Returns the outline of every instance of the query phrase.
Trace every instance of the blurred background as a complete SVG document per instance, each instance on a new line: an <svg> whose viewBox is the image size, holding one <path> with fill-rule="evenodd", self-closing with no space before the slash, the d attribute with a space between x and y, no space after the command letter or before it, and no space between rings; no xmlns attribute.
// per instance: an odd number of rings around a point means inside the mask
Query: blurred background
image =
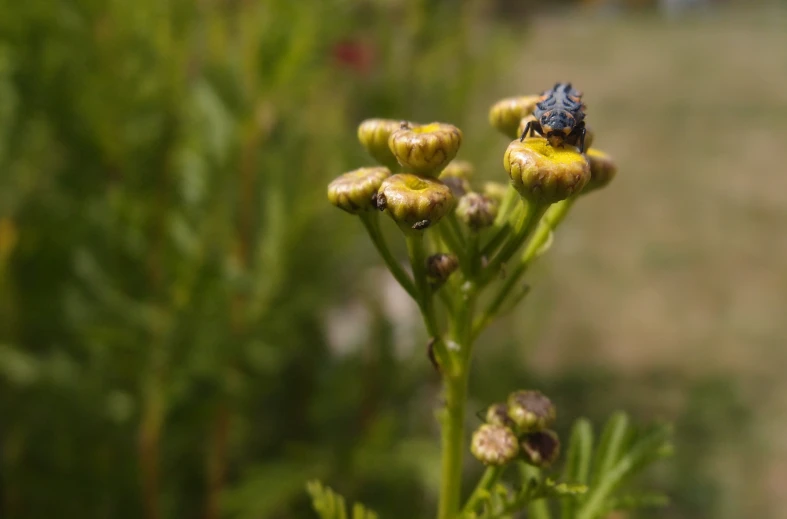
<svg viewBox="0 0 787 519"><path fill-rule="evenodd" d="M311 518L303 483L316 477L388 518L430 516L435 505L438 461L435 409L440 388L422 350L426 339L414 307L393 285L356 220L328 205L324 187L335 175L372 162L355 140L356 125L369 116L452 122L464 130L461 158L475 162L479 180L504 180L501 158L507 142L486 123L487 109L500 97L541 92L557 81L571 81L584 92L597 146L617 158L621 172L611 187L582 201L561 230L553 250L529 277L534 289L525 304L482 336L472 380L470 415L516 388L541 388L558 404L562 432L580 415L599 423L615 409L626 409L642 422L666 418L676 425L676 458L651 473L650 485L673 496L671 506L642 517L697 518L784 518L787 487L787 237L787 5L783 2L656 0L581 1L275 0L32 0L4 3L0 16L0 518ZM468 460L468 483L480 469Z"/></svg>

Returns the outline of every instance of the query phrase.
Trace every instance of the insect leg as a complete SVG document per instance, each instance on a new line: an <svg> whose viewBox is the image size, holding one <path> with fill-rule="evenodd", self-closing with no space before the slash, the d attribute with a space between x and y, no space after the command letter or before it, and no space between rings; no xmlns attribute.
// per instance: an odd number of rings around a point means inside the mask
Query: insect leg
<svg viewBox="0 0 787 519"><path fill-rule="evenodd" d="M531 127L533 123L534 122L530 121L526 124L526 126L521 136L520 141L521 143L527 135L530 130L532 134L532 129Z"/></svg>
<svg viewBox="0 0 787 519"><path fill-rule="evenodd" d="M586 129L584 126L579 130L580 136L580 144L579 148L581 153L585 153L585 143Z"/></svg>

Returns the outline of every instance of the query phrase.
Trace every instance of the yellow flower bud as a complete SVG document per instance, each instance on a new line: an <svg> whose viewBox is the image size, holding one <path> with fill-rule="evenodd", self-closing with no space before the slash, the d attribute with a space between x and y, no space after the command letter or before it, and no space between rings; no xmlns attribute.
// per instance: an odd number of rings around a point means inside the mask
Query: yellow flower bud
<svg viewBox="0 0 787 519"><path fill-rule="evenodd" d="M590 169L587 159L572 146L552 147L544 138L529 138L522 142L515 140L509 146L504 155L504 167L508 172L514 186L523 198L536 203L551 204L567 198L573 194L582 190L590 178Z"/></svg>
<svg viewBox="0 0 787 519"><path fill-rule="evenodd" d="M544 429L552 424L556 418L556 410L550 399L538 391L526 390L521 390L510 394L508 400L508 414L512 420L516 423L519 428L520 432L532 431L536 431Z"/></svg>
<svg viewBox="0 0 787 519"><path fill-rule="evenodd" d="M473 172L473 168L472 164L466 161L452 160L439 175L439 179L444 183L450 187L455 198L460 198L472 190L469 179Z"/></svg>
<svg viewBox="0 0 787 519"><path fill-rule="evenodd" d="M519 447L517 438L513 431L507 427L500 425L484 424L474 433L471 442L471 451L473 455L483 463L487 465L504 465L513 460L517 455L519 451Z"/></svg>
<svg viewBox="0 0 787 519"><path fill-rule="evenodd" d="M341 175L329 184L327 192L329 201L334 205L352 214L356 214L375 207L376 194L385 179L392 175L386 167L365 167Z"/></svg>
<svg viewBox="0 0 787 519"><path fill-rule="evenodd" d="M438 222L454 206L455 200L449 187L435 179L405 173L391 176L384 180L377 194L377 206L379 210L384 210L404 229L422 230Z"/></svg>
<svg viewBox="0 0 787 519"><path fill-rule="evenodd" d="M604 187L613 180L617 172L617 166L611 156L602 151L595 149L589 149L586 154L588 160L590 165L590 179L582 193L587 193Z"/></svg>
<svg viewBox="0 0 787 519"><path fill-rule="evenodd" d="M526 463L542 468L546 468L552 465L558 459L560 452L560 441L558 436L553 430L544 430L536 432L530 433L523 436L520 441L520 445L522 457Z"/></svg>
<svg viewBox="0 0 787 519"><path fill-rule="evenodd" d="M488 182L484 184L483 190L483 194L499 203L502 202L511 186L496 182Z"/></svg>
<svg viewBox="0 0 787 519"><path fill-rule="evenodd" d="M408 124L398 120L384 119L367 119L359 125L357 134L360 142L375 160L393 170L398 169L398 164L388 145L388 141L392 133L400 129L403 124Z"/></svg>
<svg viewBox="0 0 787 519"><path fill-rule="evenodd" d="M461 197L457 206L456 213L457 217L465 223L470 228L475 231L491 226L494 222L498 211L498 204L490 198L478 193L471 192Z"/></svg>
<svg viewBox="0 0 787 519"><path fill-rule="evenodd" d="M533 96L523 96L507 98L499 101L490 109L489 116L490 124L495 128L510 138L518 138L522 131L517 132L521 120L534 112L540 96L535 95Z"/></svg>
<svg viewBox="0 0 787 519"><path fill-rule="evenodd" d="M439 177L442 180L449 177L454 177L469 180L472 176L474 172L474 167L469 161L457 160L452 160L441 173Z"/></svg>
<svg viewBox="0 0 787 519"><path fill-rule="evenodd" d="M462 132L454 125L439 123L432 123L427 125L404 125L390 136L388 144L399 163L405 168L417 174L426 176L437 177L441 171L456 155L462 140Z"/></svg>

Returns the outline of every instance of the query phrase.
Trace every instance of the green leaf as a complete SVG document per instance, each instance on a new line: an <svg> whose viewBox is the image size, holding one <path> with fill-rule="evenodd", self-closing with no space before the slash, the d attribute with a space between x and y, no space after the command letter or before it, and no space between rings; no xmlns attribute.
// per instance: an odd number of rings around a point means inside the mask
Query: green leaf
<svg viewBox="0 0 787 519"><path fill-rule="evenodd" d="M671 454L671 448L668 442L670 428L666 426L656 426L637 439L633 446L607 471L600 473L599 480L594 486L577 514L577 519L594 519L602 516L607 508L611 494L628 479L632 477L653 462Z"/></svg>
<svg viewBox="0 0 787 519"><path fill-rule="evenodd" d="M590 480L591 487L597 485L602 476L611 469L620 456L623 445L629 425L629 420L626 414L619 412L612 416L608 421L602 433L600 443L594 459L593 468L593 474Z"/></svg>
<svg viewBox="0 0 787 519"><path fill-rule="evenodd" d="M581 418L576 421L573 427L567 453L567 460L563 475L563 480L573 482L579 484L586 484L588 480L590 471L593 445L593 431L592 426L587 419ZM577 501L572 499L567 499L562 501L561 506L561 519L569 519L573 518L577 505Z"/></svg>
<svg viewBox="0 0 787 519"><path fill-rule="evenodd" d="M348 515L345 498L338 494L328 487L323 486L321 482L317 481L311 481L307 483L307 492L311 495L313 508L322 519L348 519ZM379 519L376 513L366 508L361 503L354 503L352 513L352 519Z"/></svg>

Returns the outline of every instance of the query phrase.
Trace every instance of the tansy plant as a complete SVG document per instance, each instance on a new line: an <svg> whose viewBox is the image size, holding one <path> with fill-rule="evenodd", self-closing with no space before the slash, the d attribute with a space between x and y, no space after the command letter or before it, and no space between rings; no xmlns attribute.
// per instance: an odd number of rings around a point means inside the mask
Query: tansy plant
<svg viewBox="0 0 787 519"><path fill-rule="evenodd" d="M522 300L529 293L522 281L530 266L548 250L555 232L572 208L584 195L606 186L616 175L616 165L608 155L591 147L593 134L586 134L587 154L568 144L553 146L543 137L517 138L532 116L537 96L523 96L500 101L490 109L490 124L511 139L502 159L510 184L488 183L480 188L472 183L472 165L455 159L464 135L456 126L442 123L420 124L375 118L362 123L357 131L360 142L380 165L357 169L335 179L328 187L328 198L335 206L358 217L394 278L417 304L430 339L427 346L428 357L442 378L444 406L438 412L441 427L442 459L438 519L510 517L524 510L530 518L594 519L608 516L614 510L661 503L663 497L630 492L629 481L646 466L669 452L667 427L636 430L622 413L610 419L596 442L590 422L582 418L574 423L561 471L553 471L561 451L561 440L552 428L557 412L549 398L536 390L516 390L503 401L490 406L468 444L464 429L469 371L477 338L487 325ZM343 518L349 514L342 498L315 481L308 486L316 510L324 519ZM380 228L384 212L399 228L408 248L409 270L397 261ZM487 468L474 489L464 497L460 487L463 458L468 449ZM358 519L377 516L356 503L351 514Z"/></svg>

